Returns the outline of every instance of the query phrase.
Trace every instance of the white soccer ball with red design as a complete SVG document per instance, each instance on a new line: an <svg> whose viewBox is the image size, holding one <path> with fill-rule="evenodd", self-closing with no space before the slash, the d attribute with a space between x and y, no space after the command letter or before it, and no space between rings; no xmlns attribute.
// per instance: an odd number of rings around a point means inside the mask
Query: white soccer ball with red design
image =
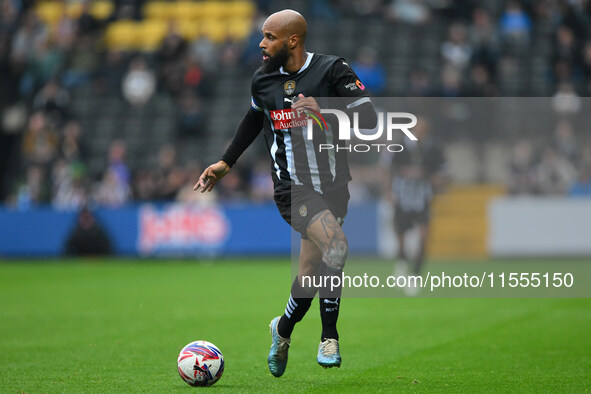
<svg viewBox="0 0 591 394"><path fill-rule="evenodd" d="M212 343L205 341L196 341L188 344L181 351L178 358L178 372L182 379L191 386L211 386L221 378L224 370L224 359L220 350Z"/></svg>

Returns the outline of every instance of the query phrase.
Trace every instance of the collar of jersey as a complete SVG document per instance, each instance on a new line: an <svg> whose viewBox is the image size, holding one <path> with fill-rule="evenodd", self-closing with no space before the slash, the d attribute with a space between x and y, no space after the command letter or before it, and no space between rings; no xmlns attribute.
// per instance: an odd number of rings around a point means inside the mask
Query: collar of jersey
<svg viewBox="0 0 591 394"><path fill-rule="evenodd" d="M305 52L307 53L307 58L305 63L297 72L297 74L301 73L303 71L308 67L311 61L314 54L309 52ZM279 72L282 74L286 75L290 75L290 74L284 71L282 66L281 68L280 66Z"/></svg>

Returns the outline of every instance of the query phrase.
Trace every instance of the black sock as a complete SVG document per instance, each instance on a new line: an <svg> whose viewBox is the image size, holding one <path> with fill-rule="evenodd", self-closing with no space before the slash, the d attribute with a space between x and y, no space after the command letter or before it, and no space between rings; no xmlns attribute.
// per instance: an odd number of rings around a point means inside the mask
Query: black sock
<svg viewBox="0 0 591 394"><path fill-rule="evenodd" d="M328 279L326 282L326 286L321 287L319 290L319 296L320 312L322 323L322 327L321 342L329 338L339 339L337 328L336 328L339 312L342 289L341 285L331 289L331 283L336 283ZM342 278L342 269L339 269L328 266L323 262L320 267L319 274L320 278L336 276L339 277L339 285Z"/></svg>
<svg viewBox="0 0 591 394"><path fill-rule="evenodd" d="M298 277L297 276L292 285L290 297L283 315L278 323L277 330L280 336L284 338L288 338L290 337L296 323L302 320L304 316L310 307L312 301L318 289L313 287L311 289L302 287L299 282Z"/></svg>

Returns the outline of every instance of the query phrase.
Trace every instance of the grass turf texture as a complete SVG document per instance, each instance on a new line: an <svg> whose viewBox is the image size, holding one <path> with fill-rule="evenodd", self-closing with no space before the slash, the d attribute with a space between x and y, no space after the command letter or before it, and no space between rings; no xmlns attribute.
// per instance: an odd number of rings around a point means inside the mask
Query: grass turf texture
<svg viewBox="0 0 591 394"><path fill-rule="evenodd" d="M316 364L320 322L317 300L293 334L289 362L285 375L278 380L269 374L266 362L270 341L267 324L283 311L290 286L290 263L286 260L200 262L97 260L64 262L10 262L0 264L0 392L188 392L195 390L258 392L382 392L401 391L438 392L589 392L591 384L591 299L344 299L339 324L343 362L341 369L323 369ZM223 351L227 367L221 380L210 388L192 388L181 380L176 370L176 356L185 344L198 339L211 341Z"/></svg>

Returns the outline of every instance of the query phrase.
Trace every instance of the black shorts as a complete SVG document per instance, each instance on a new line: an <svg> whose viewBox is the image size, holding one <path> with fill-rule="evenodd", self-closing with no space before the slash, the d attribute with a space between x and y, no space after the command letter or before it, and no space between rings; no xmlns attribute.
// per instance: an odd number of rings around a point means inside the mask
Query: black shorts
<svg viewBox="0 0 591 394"><path fill-rule="evenodd" d="M421 211L403 211L402 209L396 208L394 218L394 227L397 232L405 232L409 230L416 225L428 225L430 218L430 209L425 209Z"/></svg>
<svg viewBox="0 0 591 394"><path fill-rule="evenodd" d="M281 215L286 222L295 230L300 233L303 239L307 239L306 233L309 222L317 213L328 209L335 217L341 226L347 213L348 202L350 197L348 187L345 183L345 185L332 191L321 194L315 191L312 187L293 185L290 187L284 187L280 186L275 188L274 199Z"/></svg>

